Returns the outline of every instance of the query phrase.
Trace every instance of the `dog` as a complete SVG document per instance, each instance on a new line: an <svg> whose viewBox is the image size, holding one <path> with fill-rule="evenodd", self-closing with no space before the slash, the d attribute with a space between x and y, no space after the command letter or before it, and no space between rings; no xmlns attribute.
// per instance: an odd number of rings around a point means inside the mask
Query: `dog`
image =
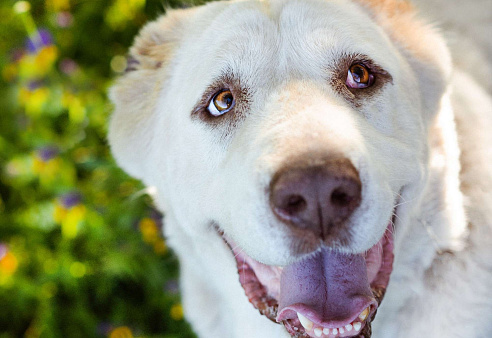
<svg viewBox="0 0 492 338"><path fill-rule="evenodd" d="M199 337L267 338L295 337L490 337L492 328L492 192L492 117L490 93L465 73L455 68L441 33L418 17L411 3L395 0L267 0L259 1L217 2L193 8L174 10L143 27L131 49L127 72L112 87L110 96L115 108L109 127L109 142L117 163L131 175L156 188L155 204L165 215L165 236L180 260L182 297L185 315Z"/></svg>

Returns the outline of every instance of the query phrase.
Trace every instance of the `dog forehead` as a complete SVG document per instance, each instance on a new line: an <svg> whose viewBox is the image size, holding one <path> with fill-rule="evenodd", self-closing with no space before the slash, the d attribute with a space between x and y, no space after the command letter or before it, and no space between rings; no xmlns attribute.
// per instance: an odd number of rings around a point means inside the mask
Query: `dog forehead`
<svg viewBox="0 0 492 338"><path fill-rule="evenodd" d="M246 81L248 77L262 75L270 79L297 76L308 78L319 77L328 68L334 65L345 55L366 55L385 68L397 64L393 47L383 31L377 26L366 12L357 5L349 1L326 1L310 0L304 1L282 0L256 2L243 1L230 3L218 12L211 6L202 13L203 23L207 22L192 41L194 46L201 45L202 61L210 63L206 66L211 76L217 76L226 69L234 70L236 74Z"/></svg>

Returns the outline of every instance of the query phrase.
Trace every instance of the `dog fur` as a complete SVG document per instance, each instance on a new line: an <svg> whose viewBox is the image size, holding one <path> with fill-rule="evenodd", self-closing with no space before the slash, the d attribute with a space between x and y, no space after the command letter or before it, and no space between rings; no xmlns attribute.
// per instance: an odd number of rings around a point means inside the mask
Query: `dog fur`
<svg viewBox="0 0 492 338"><path fill-rule="evenodd" d="M181 287L186 317L199 337L289 337L284 327L266 320L248 301L238 279L236 263L230 250L215 229L219 227L250 256L267 265L286 265L306 254L293 249L294 238L272 214L265 190L275 172L302 154L321 152L343 154L359 171L363 189L362 203L349 220L350 240L328 243L339 251L351 253L364 252L382 237L396 202L394 263L388 290L373 324L373 337L489 337L492 333L492 151L492 101L490 95L470 75L453 66L446 44L437 30L420 19L409 2L394 0L272 0L266 1L217 2L190 9L171 11L143 28L130 51L134 68L121 77L110 91L115 108L109 128L109 141L118 165L156 190L155 203L165 215L165 234L181 263ZM340 95L336 68L346 55L362 55L376 61L390 76L388 83L370 95ZM240 111L219 123L194 113L208 87L226 74L226 80L247 88Z"/></svg>

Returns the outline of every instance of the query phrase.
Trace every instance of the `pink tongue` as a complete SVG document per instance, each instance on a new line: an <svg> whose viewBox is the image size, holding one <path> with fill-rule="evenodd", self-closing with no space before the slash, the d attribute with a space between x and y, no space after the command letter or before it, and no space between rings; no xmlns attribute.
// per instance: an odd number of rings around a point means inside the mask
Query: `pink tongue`
<svg viewBox="0 0 492 338"><path fill-rule="evenodd" d="M369 305L377 306L377 303L373 297L368 280L365 260L362 255L356 255L342 254L329 249L324 249L313 256L287 266L283 270L281 275L279 303L277 321L295 318L298 311L316 324L328 326L346 325L354 319Z"/></svg>

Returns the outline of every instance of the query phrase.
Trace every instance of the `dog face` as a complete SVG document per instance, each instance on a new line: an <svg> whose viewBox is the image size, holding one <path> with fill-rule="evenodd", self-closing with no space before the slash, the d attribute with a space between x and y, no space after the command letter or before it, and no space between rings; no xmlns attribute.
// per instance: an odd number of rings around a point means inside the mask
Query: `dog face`
<svg viewBox="0 0 492 338"><path fill-rule="evenodd" d="M366 286L385 288L391 271L392 241L387 230L395 212L403 219L411 203L396 205L416 198L426 178L427 154L427 126L438 106L448 66L447 53L432 31L421 25L408 25L413 14L409 10L386 1L310 1L289 1L217 3L189 10L173 12L143 30L131 52L135 59L134 70L126 74L111 91L116 110L111 122L109 138L118 163L130 173L158 189L161 206L179 222L188 236L198 241L204 233L217 230L232 248L239 264L248 264L262 288L262 297L272 299L268 306L271 319L283 323L291 334L336 336L342 334L340 327L350 327L354 334L360 331L368 314L374 315L377 303ZM328 291L336 301L348 304L328 310L317 308L328 300L315 299L297 289L296 282L321 266L322 281L309 284L315 290L328 279L333 284L344 284L335 277L348 265L360 266L345 291L335 290ZM239 275L249 299L257 290L247 291L245 275ZM251 302L258 308L265 307L265 301ZM415 34L426 33L416 44ZM272 276L282 276L278 282L271 282ZM287 294L301 294L295 299L290 299ZM346 294L353 292L359 296L347 298Z"/></svg>

